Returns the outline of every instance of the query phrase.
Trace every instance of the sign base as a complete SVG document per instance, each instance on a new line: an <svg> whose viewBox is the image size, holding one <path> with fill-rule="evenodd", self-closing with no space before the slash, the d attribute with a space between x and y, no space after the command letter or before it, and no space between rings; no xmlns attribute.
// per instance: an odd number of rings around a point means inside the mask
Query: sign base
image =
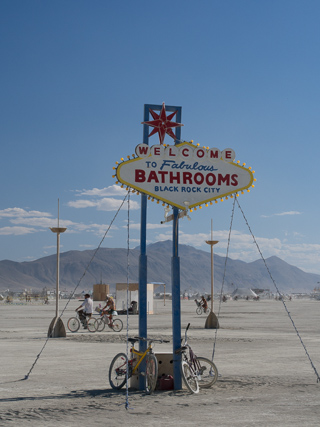
<svg viewBox="0 0 320 427"><path fill-rule="evenodd" d="M208 329L219 329L219 324L217 316L212 312L211 311L207 318L205 324L205 328Z"/></svg>
<svg viewBox="0 0 320 427"><path fill-rule="evenodd" d="M54 317L50 324L48 331L48 335L46 336L53 338L66 337L66 332L64 324L61 318L59 316L58 320L56 317Z"/></svg>

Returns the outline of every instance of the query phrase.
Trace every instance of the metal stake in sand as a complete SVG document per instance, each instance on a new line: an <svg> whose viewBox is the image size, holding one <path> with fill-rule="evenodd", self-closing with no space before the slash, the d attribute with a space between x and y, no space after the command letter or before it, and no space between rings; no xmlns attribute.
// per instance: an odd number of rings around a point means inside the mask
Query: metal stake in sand
<svg viewBox="0 0 320 427"><path fill-rule="evenodd" d="M60 245L60 234L68 230L65 228L59 227L59 198L58 201L58 227L50 228L52 232L57 234L57 263L56 286L56 314L49 327L48 333L48 337L66 337L66 333L64 325L62 320L59 316L59 271L60 257L59 253Z"/></svg>
<svg viewBox="0 0 320 427"><path fill-rule="evenodd" d="M210 329L218 329L219 327L219 323L217 318L215 314L214 313L214 272L213 251L213 246L219 242L220 241L217 241L213 240L213 235L212 218L211 221L211 240L205 242L211 246L211 310L206 320L205 324L205 328Z"/></svg>

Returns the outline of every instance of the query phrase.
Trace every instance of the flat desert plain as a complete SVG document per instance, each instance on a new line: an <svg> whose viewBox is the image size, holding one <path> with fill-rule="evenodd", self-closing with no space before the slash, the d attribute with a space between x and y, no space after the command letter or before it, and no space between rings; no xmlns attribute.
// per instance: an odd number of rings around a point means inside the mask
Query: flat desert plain
<svg viewBox="0 0 320 427"><path fill-rule="evenodd" d="M121 316L125 326L122 332L116 333L110 330L94 333L82 329L75 333L67 332L67 338L50 338L43 350L49 325L55 314L55 302L48 305L21 305L0 303L0 328L1 347L0 360L0 426L94 426L98 425L117 426L121 425L158 426L198 425L233 426L320 426L320 383L316 381L320 370L320 301L310 300L292 300L286 304L311 359L312 365L281 302L273 300L249 301L229 301L221 305L219 331L204 328L206 316L196 314L194 301L182 300L181 305L182 336L185 327L190 321L189 341L195 353L211 359L215 334L216 340L214 361L219 369L219 379L212 388L200 390L198 395L191 394L185 389L177 391L158 391L148 396L139 391L129 389L128 401L129 409L125 408L126 390L113 391L108 382L108 372L111 359L118 353L126 350L126 316ZM148 336L172 339L172 324L171 301L155 300L155 314L148 315ZM129 337L138 336L138 316L129 316ZM80 302L72 300L62 316L65 325ZM156 344L155 352L171 352L171 344ZM62 300L60 304L61 311L66 303ZM215 313L220 307L215 302ZM32 369L28 379L23 379Z"/></svg>

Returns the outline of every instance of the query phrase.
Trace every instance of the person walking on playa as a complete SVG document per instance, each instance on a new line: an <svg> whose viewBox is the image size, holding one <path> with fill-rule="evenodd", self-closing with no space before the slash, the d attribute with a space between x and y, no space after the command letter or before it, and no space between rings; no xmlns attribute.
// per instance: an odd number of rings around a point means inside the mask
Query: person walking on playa
<svg viewBox="0 0 320 427"><path fill-rule="evenodd" d="M74 311L77 311L79 314L80 321L81 321L85 329L87 328L86 322L86 318L89 317L89 319L92 315L93 309L93 300L91 299L89 294L85 294L85 298L84 302Z"/></svg>

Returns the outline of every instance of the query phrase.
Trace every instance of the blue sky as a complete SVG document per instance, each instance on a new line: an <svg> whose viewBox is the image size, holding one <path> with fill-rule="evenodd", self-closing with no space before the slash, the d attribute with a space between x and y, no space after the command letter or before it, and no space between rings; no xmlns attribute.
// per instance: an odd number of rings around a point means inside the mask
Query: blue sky
<svg viewBox="0 0 320 427"><path fill-rule="evenodd" d="M60 198L60 225L69 228L61 238L61 251L93 249L97 247L125 195L112 177L115 161L134 153L135 146L142 142L143 104L182 105L182 139L221 149L232 147L236 153L236 159L253 167L257 181L254 189L238 199L265 258L274 255L306 271L320 273L320 245L318 184L319 180L320 94L320 34L319 30L320 2L291 0L263 1L238 0L212 1L89 1L75 0L47 2L42 1L2 0L0 4L0 52L1 56L0 129L1 151L0 260L28 261L56 253L56 240L49 227L57 225L57 205ZM205 250L211 249L203 242L209 237L212 218L215 239L220 240L214 252L225 256L233 202L229 200L189 214L193 220L180 220L180 242ZM240 211L236 206L229 256L246 261L258 259L259 255ZM162 206L148 203L148 243L172 238L172 223L161 225L164 213ZM127 205L120 213L103 243L103 247L126 247L127 241ZM140 198L132 194L130 214L130 247L139 245ZM159 143L156 135L150 138L150 145Z"/></svg>

